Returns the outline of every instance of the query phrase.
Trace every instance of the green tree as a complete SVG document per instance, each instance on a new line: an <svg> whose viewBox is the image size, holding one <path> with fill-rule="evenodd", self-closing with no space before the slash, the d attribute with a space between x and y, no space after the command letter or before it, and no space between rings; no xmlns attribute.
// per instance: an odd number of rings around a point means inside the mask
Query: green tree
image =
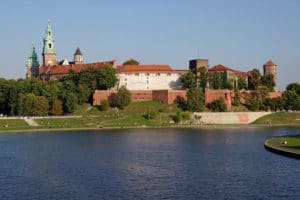
<svg viewBox="0 0 300 200"><path fill-rule="evenodd" d="M204 95L201 89L197 88L192 88L194 89L189 89L187 92L187 103L186 105L188 110L194 112L199 112L204 111L205 107L205 100Z"/></svg>
<svg viewBox="0 0 300 200"><path fill-rule="evenodd" d="M123 65L139 65L139 62L136 60L131 58L131 59L128 60L123 63Z"/></svg>
<svg viewBox="0 0 300 200"><path fill-rule="evenodd" d="M76 84L77 83L73 81L77 86L81 84L82 85L86 85L93 91L98 88L97 87L98 78L100 71L101 70L94 67L91 67L81 71L79 74L78 83Z"/></svg>
<svg viewBox="0 0 300 200"><path fill-rule="evenodd" d="M31 114L35 116L43 116L48 114L49 110L49 104L47 99L43 96L37 96L34 98L34 102L33 107L31 111Z"/></svg>
<svg viewBox="0 0 300 200"><path fill-rule="evenodd" d="M131 93L127 90L125 86L122 86L118 91L116 95L116 97L114 105L119 108L122 109L123 109L127 106L128 106L131 101Z"/></svg>
<svg viewBox="0 0 300 200"><path fill-rule="evenodd" d="M300 94L300 84L298 83L291 83L286 87L286 91L294 90L299 96Z"/></svg>
<svg viewBox="0 0 300 200"><path fill-rule="evenodd" d="M183 88L188 89L196 88L196 86L197 86L195 73L191 71L188 72L188 73L181 75L179 79L180 79L180 81L182 84Z"/></svg>
<svg viewBox="0 0 300 200"><path fill-rule="evenodd" d="M257 69L253 69L251 73L251 75L249 79L249 88L255 90L259 89L258 88L261 84L261 75L259 70Z"/></svg>
<svg viewBox="0 0 300 200"><path fill-rule="evenodd" d="M238 84L238 88L239 90L246 89L247 89L247 83L245 78L243 77L238 77L238 81L237 79Z"/></svg>
<svg viewBox="0 0 300 200"><path fill-rule="evenodd" d="M206 67L200 67L197 71L199 74L199 78L198 76L199 81L199 85L202 89L206 88L208 81L208 71Z"/></svg>
<svg viewBox="0 0 300 200"><path fill-rule="evenodd" d="M90 97L92 93L92 90L87 86L89 85L87 85L83 83L84 84L79 84L77 87L76 93L77 92L78 104L81 105L84 103L88 102Z"/></svg>
<svg viewBox="0 0 300 200"><path fill-rule="evenodd" d="M261 77L261 84L269 89L267 90L270 91L270 92L274 90L275 84L274 79L272 78L274 78L273 74L267 74Z"/></svg>
<svg viewBox="0 0 300 200"><path fill-rule="evenodd" d="M217 112L225 112L227 109L224 99L224 98L221 97L215 100L211 103L210 102L209 107L212 111Z"/></svg>
<svg viewBox="0 0 300 200"><path fill-rule="evenodd" d="M116 74L116 69L107 66L107 67L102 68L99 73L97 79L98 77L98 89L106 90L115 86L118 80Z"/></svg>
<svg viewBox="0 0 300 200"><path fill-rule="evenodd" d="M210 74L210 78L211 88L215 89L219 89L223 86L222 85L223 80L222 82L222 76L220 72L215 72Z"/></svg>
<svg viewBox="0 0 300 200"><path fill-rule="evenodd" d="M78 101L77 97L74 93L70 92L72 93L67 93L69 94L65 96L63 103L64 112L67 113L73 113L78 103Z"/></svg>
<svg viewBox="0 0 300 200"><path fill-rule="evenodd" d="M107 111L109 108L109 104L107 100L101 100L100 103L100 110L103 111Z"/></svg>
<svg viewBox="0 0 300 200"><path fill-rule="evenodd" d="M57 99L56 98L53 102L51 107L50 114L55 115L61 115L63 112L63 105L61 100Z"/></svg>
<svg viewBox="0 0 300 200"><path fill-rule="evenodd" d="M261 105L260 106L260 101L256 99L250 99L247 103L247 105L248 109L252 111L256 111L260 109Z"/></svg>
<svg viewBox="0 0 300 200"><path fill-rule="evenodd" d="M283 96L285 106L284 106L286 110L300 110L300 97L295 90L289 90L285 91L285 92Z"/></svg>

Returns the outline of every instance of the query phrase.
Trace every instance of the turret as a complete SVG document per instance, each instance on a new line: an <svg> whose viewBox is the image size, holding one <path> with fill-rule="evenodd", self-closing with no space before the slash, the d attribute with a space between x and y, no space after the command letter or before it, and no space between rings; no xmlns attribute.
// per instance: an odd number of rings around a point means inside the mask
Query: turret
<svg viewBox="0 0 300 200"><path fill-rule="evenodd" d="M263 65L264 75L271 74L273 75L273 79L275 84L273 90L276 91L277 91L277 65L271 60L268 61Z"/></svg>
<svg viewBox="0 0 300 200"><path fill-rule="evenodd" d="M56 58L55 41L53 35L52 29L49 22L48 23L46 30L45 35L43 42L44 43L43 50L43 65L46 66L51 66L56 64Z"/></svg>
<svg viewBox="0 0 300 200"><path fill-rule="evenodd" d="M37 78L39 75L39 63L37 55L35 49L34 45L32 42L32 46L27 62L27 66L26 64L27 69L26 78L30 78L32 77Z"/></svg>
<svg viewBox="0 0 300 200"><path fill-rule="evenodd" d="M79 48L78 46L74 54L74 63L77 64L83 64L83 56Z"/></svg>

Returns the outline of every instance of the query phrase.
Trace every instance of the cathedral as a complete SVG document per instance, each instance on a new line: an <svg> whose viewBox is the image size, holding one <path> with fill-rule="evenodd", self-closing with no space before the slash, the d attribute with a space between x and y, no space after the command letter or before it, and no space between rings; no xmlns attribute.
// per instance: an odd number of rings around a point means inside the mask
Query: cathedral
<svg viewBox="0 0 300 200"><path fill-rule="evenodd" d="M26 78L37 78L48 81L51 80L55 80L60 78L68 74L70 70L75 70L73 71L78 72L82 70L90 67L94 67L101 68L106 66L110 66L116 68L118 64L116 60L112 61L89 63L84 63L83 56L78 46L74 54L73 61L70 62L66 59L57 62L57 58L55 46L55 41L52 29L49 22L46 28L45 35L43 41L43 45L42 58L43 62L40 66L37 54L33 43L32 46L29 57L27 61L27 69Z"/></svg>

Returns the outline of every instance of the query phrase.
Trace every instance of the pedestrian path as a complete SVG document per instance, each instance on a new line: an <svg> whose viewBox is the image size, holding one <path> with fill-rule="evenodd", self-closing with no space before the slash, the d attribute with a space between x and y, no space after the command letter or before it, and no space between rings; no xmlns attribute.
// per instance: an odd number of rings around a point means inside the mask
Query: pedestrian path
<svg viewBox="0 0 300 200"><path fill-rule="evenodd" d="M32 118L30 118L24 117L24 121L30 126L41 126Z"/></svg>

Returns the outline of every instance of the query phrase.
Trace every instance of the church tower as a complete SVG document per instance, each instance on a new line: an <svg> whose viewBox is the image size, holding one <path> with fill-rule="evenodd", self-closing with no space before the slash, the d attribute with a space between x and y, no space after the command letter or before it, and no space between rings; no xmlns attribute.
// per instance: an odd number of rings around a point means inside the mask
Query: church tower
<svg viewBox="0 0 300 200"><path fill-rule="evenodd" d="M273 75L273 78L275 85L273 89L273 90L277 92L277 65L271 60L268 61L263 65L264 75L271 74Z"/></svg>
<svg viewBox="0 0 300 200"><path fill-rule="evenodd" d="M46 30L45 36L43 42L44 44L42 56L43 56L43 66L51 66L56 64L56 58L55 41L53 35L52 29L49 22L48 23Z"/></svg>
<svg viewBox="0 0 300 200"><path fill-rule="evenodd" d="M34 44L32 44L32 46L29 57L28 58L26 67L27 67L26 79L27 78L37 78L39 75L39 63L37 55L35 49Z"/></svg>
<svg viewBox="0 0 300 200"><path fill-rule="evenodd" d="M83 64L83 56L79 48L78 46L74 54L74 63L77 64Z"/></svg>

